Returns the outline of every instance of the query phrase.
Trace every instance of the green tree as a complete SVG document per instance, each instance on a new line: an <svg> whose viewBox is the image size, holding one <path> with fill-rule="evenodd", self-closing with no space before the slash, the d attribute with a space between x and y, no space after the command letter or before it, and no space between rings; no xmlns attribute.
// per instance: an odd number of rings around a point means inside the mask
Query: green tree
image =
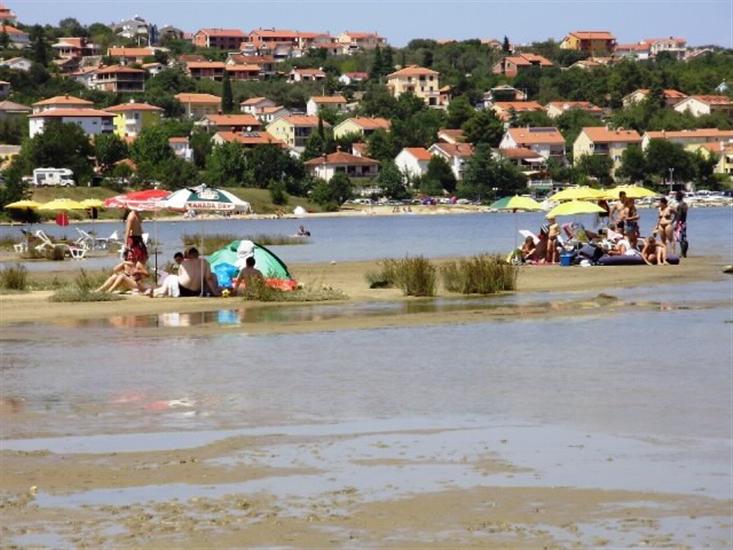
<svg viewBox="0 0 733 550"><path fill-rule="evenodd" d="M326 154L326 141L321 136L319 132L312 132L306 141L305 148L302 155L303 162Z"/></svg>
<svg viewBox="0 0 733 550"><path fill-rule="evenodd" d="M23 182L22 177L24 172L23 161L20 157L16 157L2 173L5 184L0 187L0 209L7 204L23 199L27 190L26 186Z"/></svg>
<svg viewBox="0 0 733 550"><path fill-rule="evenodd" d="M287 197L285 193L286 188L284 183L279 181L271 181L268 185L268 187L273 204L278 205L283 205L287 204Z"/></svg>
<svg viewBox="0 0 733 550"><path fill-rule="evenodd" d="M165 129L160 126L146 127L141 132L130 148L130 157L144 173L154 175L156 166L173 158L174 154L168 142L169 136Z"/></svg>
<svg viewBox="0 0 733 550"><path fill-rule="evenodd" d="M198 128L191 133L189 139L189 144L193 152L193 162L197 169L201 170L205 168L207 159L213 147L212 145L211 136L206 130Z"/></svg>
<svg viewBox="0 0 733 550"><path fill-rule="evenodd" d="M492 110L486 109L477 112L467 121L462 126L467 142L475 144L484 143L496 148L504 135L504 127L502 122Z"/></svg>
<svg viewBox="0 0 733 550"><path fill-rule="evenodd" d="M31 29L30 36L31 40L32 56L33 61L43 66L47 66L50 58L49 47L45 35L45 29L40 25L34 25Z"/></svg>
<svg viewBox="0 0 733 550"><path fill-rule="evenodd" d="M394 64L393 51L391 47L387 45L384 50L382 56L382 67L381 72L384 77L394 71Z"/></svg>
<svg viewBox="0 0 733 550"><path fill-rule="evenodd" d="M517 128L518 127L554 127L555 125L554 121L543 111L530 111L517 114L511 123L511 127Z"/></svg>
<svg viewBox="0 0 733 550"><path fill-rule="evenodd" d="M68 17L59 21L58 26L62 36L69 37L85 37L88 33L86 28L80 24L78 20L72 17Z"/></svg>
<svg viewBox="0 0 733 550"><path fill-rule="evenodd" d="M681 181L692 179L695 175L695 169L691 157L680 144L675 143L665 140L651 139L645 151L646 163L648 172L658 176L663 179L668 177L670 168L674 170L674 178Z"/></svg>
<svg viewBox="0 0 733 550"><path fill-rule="evenodd" d="M466 167L463 180L458 187L458 191L461 196L468 198L482 200L492 199L497 195L504 196L518 193L526 189L526 178L515 165L506 161L497 161L492 154L491 149L487 144L480 144L476 148Z"/></svg>
<svg viewBox="0 0 733 550"><path fill-rule="evenodd" d="M380 171L376 181L382 189L387 197L394 199L402 199L408 197L409 195L403 181L404 179L402 174L394 162L390 160L381 163Z"/></svg>
<svg viewBox="0 0 733 550"><path fill-rule="evenodd" d="M206 172L208 180L211 184L218 186L234 186L241 185L244 181L247 164L242 147L236 143L225 143L214 147L207 160L206 167Z"/></svg>
<svg viewBox="0 0 733 550"><path fill-rule="evenodd" d="M503 42L502 45L502 52L507 53L511 53L511 47L510 42L507 36L504 36Z"/></svg>
<svg viewBox="0 0 733 550"><path fill-rule="evenodd" d="M636 145L630 145L623 151L621 158L621 165L617 172L619 176L626 179L631 182L637 182L644 181L647 176L647 169L645 156L640 146Z"/></svg>
<svg viewBox="0 0 733 550"><path fill-rule="evenodd" d="M438 192L447 191L449 194L455 191L457 182L454 174L448 162L441 156L433 155L428 163L426 174L423 179L421 189L425 192L438 190Z"/></svg>
<svg viewBox="0 0 733 550"><path fill-rule="evenodd" d="M223 113L231 113L234 108L234 104L232 91L232 87L229 75L229 72L225 70L222 81L222 88L221 107Z"/></svg>
<svg viewBox="0 0 733 550"><path fill-rule="evenodd" d="M447 128L461 128L467 121L473 117L476 111L471 104L467 96L463 95L452 99L449 104L447 110Z"/></svg>
<svg viewBox="0 0 733 550"><path fill-rule="evenodd" d="M613 181L610 174L613 167L613 162L611 158L607 156L597 155L583 155L576 163L576 169L580 175L597 179L601 185L607 185Z"/></svg>
<svg viewBox="0 0 733 550"><path fill-rule="evenodd" d="M2 30L0 33L0 49L8 49L10 45L10 39L8 33L7 33L5 25L2 26Z"/></svg>
<svg viewBox="0 0 733 550"><path fill-rule="evenodd" d="M287 151L278 146L269 144L255 147L247 152L247 185L264 189L272 181L281 181L285 183L286 189L290 194L299 195L304 193L303 182L307 179L304 166L301 161L290 156Z"/></svg>
<svg viewBox="0 0 733 550"><path fill-rule="evenodd" d="M21 151L22 166L27 174L37 167L46 167L67 168L72 170L78 183L86 183L91 177L93 171L90 159L94 157L94 149L86 133L77 124L63 124L57 121L52 121L46 125L43 133L37 135L23 143Z"/></svg>
<svg viewBox="0 0 733 550"><path fill-rule="evenodd" d="M192 163L176 157L172 157L165 160L155 166L154 177L160 181L165 188L173 190L199 185L199 174L195 167Z"/></svg>
<svg viewBox="0 0 733 550"><path fill-rule="evenodd" d="M113 167L116 162L125 158L128 156L128 149L127 144L123 141L115 134L100 134L94 137L94 145L95 155L97 162L101 168L103 173L107 173Z"/></svg>
<svg viewBox="0 0 733 550"><path fill-rule="evenodd" d="M381 161L393 160L397 153L397 151L392 134L384 130L380 129L372 133L367 140L368 157Z"/></svg>
<svg viewBox="0 0 733 550"><path fill-rule="evenodd" d="M329 186L331 190L331 194L333 201L340 205L353 197L353 187L350 179L344 172L338 172L333 176L329 182Z"/></svg>
<svg viewBox="0 0 733 550"><path fill-rule="evenodd" d="M371 68L369 72L369 76L371 80L378 80L382 77L383 65L382 51L380 47L376 46L374 50L374 55Z"/></svg>

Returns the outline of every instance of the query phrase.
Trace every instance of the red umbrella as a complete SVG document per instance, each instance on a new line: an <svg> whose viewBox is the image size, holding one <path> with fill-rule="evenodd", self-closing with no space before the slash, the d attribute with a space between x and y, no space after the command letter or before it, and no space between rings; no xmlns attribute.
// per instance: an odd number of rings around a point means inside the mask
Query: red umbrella
<svg viewBox="0 0 733 550"><path fill-rule="evenodd" d="M128 208L141 211L155 211L161 209L161 202L171 195L169 191L154 189L149 190L135 191L125 194L115 196L104 201L104 206L108 208Z"/></svg>

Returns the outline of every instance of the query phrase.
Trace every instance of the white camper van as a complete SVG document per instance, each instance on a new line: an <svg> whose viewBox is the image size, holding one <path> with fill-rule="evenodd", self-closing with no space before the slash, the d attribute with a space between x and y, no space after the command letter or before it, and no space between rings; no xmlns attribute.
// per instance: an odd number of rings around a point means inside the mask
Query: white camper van
<svg viewBox="0 0 733 550"><path fill-rule="evenodd" d="M73 173L70 169L64 168L38 168L33 171L32 185L37 186L60 186L64 187L69 186L76 186L75 182L73 178Z"/></svg>

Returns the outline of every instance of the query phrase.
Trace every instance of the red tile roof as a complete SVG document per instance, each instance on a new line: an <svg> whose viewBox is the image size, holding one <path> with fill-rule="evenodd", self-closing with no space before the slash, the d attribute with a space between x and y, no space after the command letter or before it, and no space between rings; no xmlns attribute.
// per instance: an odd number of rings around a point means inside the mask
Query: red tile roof
<svg viewBox="0 0 733 550"><path fill-rule="evenodd" d="M146 103L129 102L112 106L105 109L104 110L115 113L121 112L140 111L162 112L164 110L162 108Z"/></svg>
<svg viewBox="0 0 733 550"><path fill-rule="evenodd" d="M146 72L142 69L138 69L126 66L120 65L113 65L98 69L96 72L98 74L118 74L122 73L133 74L143 74Z"/></svg>
<svg viewBox="0 0 733 550"><path fill-rule="evenodd" d="M542 158L542 155L530 149L522 147L518 147L516 148L509 148L499 149L499 154L505 158L510 159L531 159Z"/></svg>
<svg viewBox="0 0 733 550"><path fill-rule="evenodd" d="M219 126L245 126L258 127L262 124L257 118L249 114L211 114L204 116L205 119L214 125Z"/></svg>
<svg viewBox="0 0 733 550"><path fill-rule="evenodd" d="M249 72L259 73L261 70L261 66L256 64L227 64L225 67L225 71L230 72Z"/></svg>
<svg viewBox="0 0 733 550"><path fill-rule="evenodd" d="M704 128L699 129L676 131L647 131L644 135L650 139L682 139L689 138L696 139L717 138L723 140L729 140L733 139L733 130L720 130L716 128Z"/></svg>
<svg viewBox="0 0 733 550"><path fill-rule="evenodd" d="M459 129L451 129L443 128L438 130L437 134L438 138L444 141L449 142L451 141L456 142L465 142L465 136L463 130Z"/></svg>
<svg viewBox="0 0 733 550"><path fill-rule="evenodd" d="M507 131L508 135L519 145L537 145L542 144L559 145L563 145L565 142L564 138L557 128L553 127L532 127L530 128L512 128Z"/></svg>
<svg viewBox="0 0 733 550"><path fill-rule="evenodd" d="M272 101L265 97L252 97L241 102L240 105L250 106L251 105L256 105L264 101Z"/></svg>
<svg viewBox="0 0 733 550"><path fill-rule="evenodd" d="M391 122L385 118L375 117L353 117L348 119L343 122L350 121L361 127L364 130L374 130L381 129L388 130L391 126Z"/></svg>
<svg viewBox="0 0 733 550"><path fill-rule="evenodd" d="M174 137L170 137L168 140L169 144L188 144L189 142L189 138L185 136L179 137L181 136L178 136Z"/></svg>
<svg viewBox="0 0 733 550"><path fill-rule="evenodd" d="M309 68L294 68L291 72L303 75L314 75L321 76L325 77L326 75L324 71L319 69Z"/></svg>
<svg viewBox="0 0 733 550"><path fill-rule="evenodd" d="M225 62L215 61L190 61L186 63L187 70L196 69L219 69L223 70L225 66Z"/></svg>
<svg viewBox="0 0 733 550"><path fill-rule="evenodd" d="M207 28L202 28L197 33L202 33L207 35L211 37L232 37L243 38L246 36L244 32L238 29Z"/></svg>
<svg viewBox="0 0 733 550"><path fill-rule="evenodd" d="M604 127L584 127L582 130L591 141L595 143L602 143L623 142L640 143L641 141L641 136L634 130L625 130L619 129L615 130Z"/></svg>
<svg viewBox="0 0 733 550"><path fill-rule="evenodd" d="M546 109L552 106L560 110L565 111L575 109L593 113L602 113L602 109L588 101L553 101L546 104Z"/></svg>
<svg viewBox="0 0 733 550"><path fill-rule="evenodd" d="M409 66L394 72L388 75L387 78L399 77L418 76L422 76L439 75L439 72L427 68L421 67L414 65Z"/></svg>
<svg viewBox="0 0 733 550"><path fill-rule="evenodd" d="M295 126L306 127L317 127L318 125L319 117L315 116L303 115L292 115L290 116L284 117L278 120L283 120ZM330 127L330 125L327 121L323 121L324 127Z"/></svg>
<svg viewBox="0 0 733 550"><path fill-rule="evenodd" d="M312 96L310 99L316 103L333 104L347 104L347 99L340 95L336 95L334 96Z"/></svg>
<svg viewBox="0 0 733 550"><path fill-rule="evenodd" d="M64 95L66 96L57 96L50 98L42 100L32 104L34 106L57 105L61 104L66 105L71 105L88 106L93 105L93 101L86 100L73 96Z"/></svg>
<svg viewBox="0 0 733 550"><path fill-rule="evenodd" d="M108 50L108 55L112 57L143 57L154 56L155 50L152 48L118 47L110 47Z"/></svg>
<svg viewBox="0 0 733 550"><path fill-rule="evenodd" d="M90 117L113 118L115 114L100 110L88 108L81 108L79 109L59 109L47 110L42 112L29 115L29 118L46 118L53 117L57 118L70 117Z"/></svg>
<svg viewBox="0 0 733 550"><path fill-rule="evenodd" d="M0 25L0 32L4 31L6 33L9 35L26 35L27 33L11 25Z"/></svg>
<svg viewBox="0 0 733 550"><path fill-rule="evenodd" d="M421 147L407 147L402 150L407 152L411 155L417 160L428 161L432 158L432 154L426 149Z"/></svg>
<svg viewBox="0 0 733 550"><path fill-rule="evenodd" d="M440 150L448 156L455 157L469 157L473 155L474 151L473 145L468 143L459 143L455 144L438 142L431 146Z"/></svg>
<svg viewBox="0 0 733 550"><path fill-rule="evenodd" d="M688 98L693 98L703 103L710 105L729 105L733 104L733 102L730 97L719 95L693 95Z"/></svg>
<svg viewBox="0 0 733 550"><path fill-rule="evenodd" d="M607 31L575 31L568 34L583 40L616 40L613 34Z"/></svg>
<svg viewBox="0 0 733 550"><path fill-rule="evenodd" d="M217 96L209 94L201 93L179 93L174 96L179 102L184 103L214 104L218 104L221 102L221 98Z"/></svg>
<svg viewBox="0 0 733 550"><path fill-rule="evenodd" d="M304 163L307 166L334 165L345 165L372 166L379 165L379 161L366 157L353 155L349 153L339 151L338 152L314 158Z"/></svg>
<svg viewBox="0 0 733 550"><path fill-rule="evenodd" d="M237 143L243 145L260 145L271 144L281 146L285 146L284 143L267 132L263 131L241 132L221 131L214 134L229 143Z"/></svg>
<svg viewBox="0 0 733 550"><path fill-rule="evenodd" d="M531 53L521 53L511 56L507 56L503 61L508 61L518 66L530 66L539 64L539 66L553 66L552 62L546 58L540 55Z"/></svg>

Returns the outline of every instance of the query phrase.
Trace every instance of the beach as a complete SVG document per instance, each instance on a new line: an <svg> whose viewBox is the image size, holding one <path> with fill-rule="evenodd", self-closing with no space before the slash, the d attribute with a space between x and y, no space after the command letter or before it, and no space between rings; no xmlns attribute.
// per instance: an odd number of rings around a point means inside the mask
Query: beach
<svg viewBox="0 0 733 550"><path fill-rule="evenodd" d="M291 274L308 289L340 289L345 299L318 303L258 303L236 298L150 298L132 295L111 303L49 303L50 290L0 295L2 357L0 527L7 544L25 547L96 547L133 548L241 546L292 547L548 548L621 546L730 547L730 438L730 275L722 273L729 253L716 242L677 266L599 267L521 266L515 291L482 297L448 293L441 285L435 298L404 297L398 288L370 289L365 276L385 257L412 243L400 232L440 231L448 242L483 228L483 217L385 217L371 234L401 235L367 252L353 244L364 226L345 220L324 222L344 229L330 241L321 236L330 225L313 224L322 240L307 246L277 248L281 257L316 257L316 261L287 261ZM86 263L66 261L30 271L31 279L72 282ZM489 227L501 244L511 241L511 231ZM439 254L430 260L437 266L464 256ZM512 218L496 217L497 223L513 226ZM170 243L181 227L168 227Z"/></svg>

